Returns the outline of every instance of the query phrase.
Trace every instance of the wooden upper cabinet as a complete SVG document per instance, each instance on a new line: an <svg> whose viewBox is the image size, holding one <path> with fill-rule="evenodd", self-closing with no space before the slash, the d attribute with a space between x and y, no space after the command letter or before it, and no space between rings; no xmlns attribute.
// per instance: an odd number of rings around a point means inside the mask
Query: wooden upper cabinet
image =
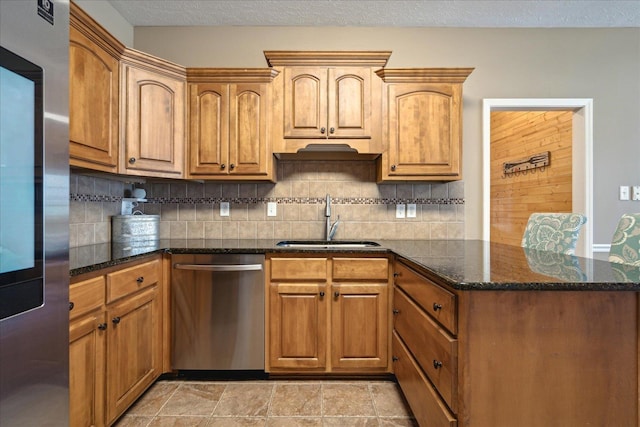
<svg viewBox="0 0 640 427"><path fill-rule="evenodd" d="M473 69L469 68L457 69L385 69L378 72L385 82L385 100L383 112L385 116L385 138L389 147L378 160L378 181L409 180L434 180L443 181L458 180L462 178L462 84Z"/></svg>
<svg viewBox="0 0 640 427"><path fill-rule="evenodd" d="M268 64L283 72L274 81L274 120L273 133L274 153L294 153L310 144L344 144L362 153L372 153L381 152L381 81L374 72L385 65L391 52L307 52L269 51L265 54Z"/></svg>
<svg viewBox="0 0 640 427"><path fill-rule="evenodd" d="M188 175L195 178L263 180L275 181L275 176L270 141L269 129L271 97L271 87L269 83L277 73L272 69L240 70L227 69L223 70L188 70L189 92L189 142Z"/></svg>
<svg viewBox="0 0 640 427"><path fill-rule="evenodd" d="M70 165L107 172L117 172L118 159L119 95L119 56L123 48L121 44L72 2L70 6L70 20L69 71L70 75L69 94L69 113Z"/></svg>
<svg viewBox="0 0 640 427"><path fill-rule="evenodd" d="M185 146L185 129L186 113L185 104L186 80L183 68L139 52L128 49L123 57L121 68L123 96L122 103L122 134L120 172L124 174L176 178L182 178Z"/></svg>

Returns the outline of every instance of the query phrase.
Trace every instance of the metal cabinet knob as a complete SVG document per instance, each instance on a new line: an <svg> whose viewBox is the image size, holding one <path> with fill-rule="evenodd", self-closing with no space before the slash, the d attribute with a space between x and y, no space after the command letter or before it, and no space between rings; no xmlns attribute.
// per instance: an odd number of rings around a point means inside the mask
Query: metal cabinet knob
<svg viewBox="0 0 640 427"><path fill-rule="evenodd" d="M335 128L333 127L331 127L329 131L331 133L329 134L334 134L335 132Z"/></svg>
<svg viewBox="0 0 640 427"><path fill-rule="evenodd" d="M319 295L320 297L324 297L325 296L325 292L324 291L320 291Z"/></svg>
<svg viewBox="0 0 640 427"><path fill-rule="evenodd" d="M321 134L325 134L326 130L325 127L322 127L320 130Z"/></svg>
<svg viewBox="0 0 640 427"><path fill-rule="evenodd" d="M129 158L128 162L131 164L134 164L136 162L136 158L134 157L130 157L132 158Z"/></svg>
<svg viewBox="0 0 640 427"><path fill-rule="evenodd" d="M220 169L224 170L226 167L226 166L224 163L220 165Z"/></svg>
<svg viewBox="0 0 640 427"><path fill-rule="evenodd" d="M337 290L335 293L334 291L334 297L337 298L338 298L340 294Z"/></svg>
<svg viewBox="0 0 640 427"><path fill-rule="evenodd" d="M107 323L101 323L97 326L99 330L106 330L107 328Z"/></svg>
<svg viewBox="0 0 640 427"><path fill-rule="evenodd" d="M235 164L231 163L233 164L230 164L230 170L233 170L235 168Z"/></svg>
<svg viewBox="0 0 640 427"><path fill-rule="evenodd" d="M393 275L393 277L399 277L400 275L400 273L396 272L394 272Z"/></svg>
<svg viewBox="0 0 640 427"><path fill-rule="evenodd" d="M441 310L443 306L441 304L437 303L433 303L433 310L436 311Z"/></svg>
<svg viewBox="0 0 640 427"><path fill-rule="evenodd" d="M397 309L393 309L393 311L392 311L394 315L396 315L400 313L401 312Z"/></svg>
<svg viewBox="0 0 640 427"><path fill-rule="evenodd" d="M74 308L74 304L73 302L69 302L69 311L70 311Z"/></svg>
<svg viewBox="0 0 640 427"><path fill-rule="evenodd" d="M442 362L441 362L437 360L433 360L433 365L435 369L439 369L443 366Z"/></svg>
<svg viewBox="0 0 640 427"><path fill-rule="evenodd" d="M396 169L396 165L391 165L390 169L392 170L390 171L395 171Z"/></svg>
<svg viewBox="0 0 640 427"><path fill-rule="evenodd" d="M140 284L144 282L144 277L142 276L139 277L135 280Z"/></svg>
<svg viewBox="0 0 640 427"><path fill-rule="evenodd" d="M395 362L399 360L399 358L395 356L392 356L392 361Z"/></svg>
<svg viewBox="0 0 640 427"><path fill-rule="evenodd" d="M112 319L112 323L117 324L119 324L121 320L120 317L115 317Z"/></svg>

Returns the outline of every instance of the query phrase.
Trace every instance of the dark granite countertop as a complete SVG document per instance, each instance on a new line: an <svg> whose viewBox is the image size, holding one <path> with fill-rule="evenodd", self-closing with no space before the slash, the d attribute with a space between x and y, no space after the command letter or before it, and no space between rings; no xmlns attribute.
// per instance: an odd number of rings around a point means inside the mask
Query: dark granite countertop
<svg viewBox="0 0 640 427"><path fill-rule="evenodd" d="M112 266L157 252L182 253L302 253L395 253L411 266L457 290L557 290L640 291L640 268L622 265L599 260L576 257L475 240L378 240L380 247L354 248L289 248L276 246L277 240L199 239L192 240L173 239L155 241L130 247L120 244L100 244L70 249L70 275L75 276Z"/></svg>

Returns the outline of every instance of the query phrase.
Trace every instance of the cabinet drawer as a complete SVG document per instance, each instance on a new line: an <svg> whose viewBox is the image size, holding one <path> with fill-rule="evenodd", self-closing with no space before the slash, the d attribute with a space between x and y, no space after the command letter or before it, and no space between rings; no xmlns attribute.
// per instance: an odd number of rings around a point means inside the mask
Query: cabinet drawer
<svg viewBox="0 0 640 427"><path fill-rule="evenodd" d="M107 275L107 303L108 303L157 283L160 281L161 269L160 260L157 259L152 261L127 268L121 270Z"/></svg>
<svg viewBox="0 0 640 427"><path fill-rule="evenodd" d="M398 335L394 331L392 342L394 361L394 372L405 397L409 404L414 415L420 426L441 427L457 427L457 421L455 417L445 405L424 375L406 347Z"/></svg>
<svg viewBox="0 0 640 427"><path fill-rule="evenodd" d="M457 340L451 337L443 328L438 325L402 292L396 288L394 292L394 328L404 341L423 370L448 404L455 412L457 403Z"/></svg>
<svg viewBox="0 0 640 427"><path fill-rule="evenodd" d="M334 258L333 263L332 276L333 280L347 280L351 279L370 280L388 280L388 259L384 258Z"/></svg>
<svg viewBox="0 0 640 427"><path fill-rule="evenodd" d="M456 298L455 294L445 289L423 276L422 276L400 263L395 263L395 284L401 288L413 299L433 318L445 327L453 334L457 334Z"/></svg>
<svg viewBox="0 0 640 427"><path fill-rule="evenodd" d="M74 305L69 314L71 320L72 319L89 312L102 306L105 299L105 281L103 276L102 276L72 284L69 288L69 301Z"/></svg>
<svg viewBox="0 0 640 427"><path fill-rule="evenodd" d="M327 258L273 258L270 260L271 268L271 280L321 280L323 281L327 279Z"/></svg>

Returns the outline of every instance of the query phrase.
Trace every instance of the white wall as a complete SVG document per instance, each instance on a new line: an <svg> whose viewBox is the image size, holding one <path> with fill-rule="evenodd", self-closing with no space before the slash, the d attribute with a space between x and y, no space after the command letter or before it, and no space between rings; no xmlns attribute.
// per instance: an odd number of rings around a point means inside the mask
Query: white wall
<svg viewBox="0 0 640 427"><path fill-rule="evenodd" d="M619 216L625 212L640 211L640 202L621 202L617 200L618 185L640 185L640 28L620 29L477 29L429 28L204 27L136 27L134 47L186 66L237 67L266 67L263 50L393 50L387 68L416 67L476 67L464 85L464 122L463 131L465 199L465 234L467 238L481 238L482 204L481 108L482 98L594 98L594 218L589 219L594 224L594 243L609 243Z"/></svg>

